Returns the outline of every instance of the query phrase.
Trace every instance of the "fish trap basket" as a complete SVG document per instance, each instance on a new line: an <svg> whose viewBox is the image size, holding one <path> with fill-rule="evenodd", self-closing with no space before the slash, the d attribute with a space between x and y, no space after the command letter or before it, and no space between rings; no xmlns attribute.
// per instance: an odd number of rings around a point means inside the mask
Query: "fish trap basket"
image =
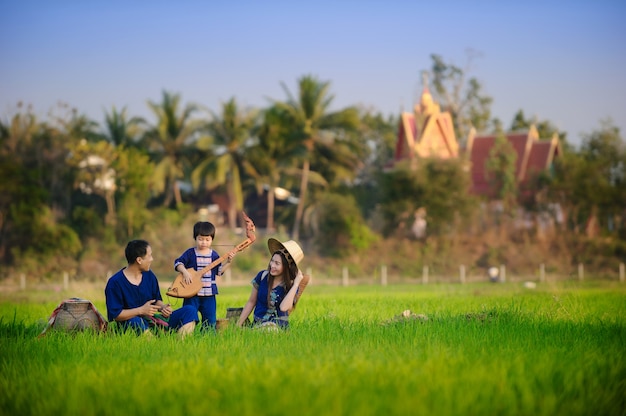
<svg viewBox="0 0 626 416"><path fill-rule="evenodd" d="M235 322L238 320L243 310L243 307L230 307L228 308L227 309L226 318L227 320L231 320Z"/></svg>
<svg viewBox="0 0 626 416"><path fill-rule="evenodd" d="M60 303L55 309L50 317L46 326L39 335L40 338L50 329L60 330L70 332L81 331L88 329L96 331L106 331L107 327L107 322L105 318L89 300L77 298L71 298Z"/></svg>
<svg viewBox="0 0 626 416"><path fill-rule="evenodd" d="M228 307L227 310L226 316L226 320L230 322L231 324L235 325L238 321L244 308L242 307ZM251 326L250 316L244 323L244 326Z"/></svg>
<svg viewBox="0 0 626 416"><path fill-rule="evenodd" d="M52 326L55 329L69 331L81 331L87 329L99 330L101 326L100 320L96 312L93 310L91 302L86 300L82 301L64 302L61 307Z"/></svg>

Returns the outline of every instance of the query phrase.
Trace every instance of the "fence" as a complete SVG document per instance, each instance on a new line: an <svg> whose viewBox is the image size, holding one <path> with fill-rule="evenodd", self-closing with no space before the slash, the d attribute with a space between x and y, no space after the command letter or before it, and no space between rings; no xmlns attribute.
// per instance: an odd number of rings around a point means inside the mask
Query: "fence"
<svg viewBox="0 0 626 416"><path fill-rule="evenodd" d="M462 284L489 281L502 283L511 282L537 282L541 283L560 280L573 280L584 281L592 277L585 275L585 268L583 264L579 264L576 270L576 275L550 274L546 273L545 264L540 264L535 275L509 276L505 265L501 265L497 268L493 268L483 273L469 273L465 265L458 265L458 275L432 275L427 265L423 267L421 276L408 277L399 275L389 275L387 265L382 265L369 277L350 276L348 266L343 266L340 273L336 276L317 276L313 270L309 268L303 271L312 277L310 284L347 286L368 284L372 285L377 284L384 286L391 284L409 283L418 284L451 283L458 283ZM18 285L5 282L0 286L0 292L17 290L24 291L33 287L41 289L69 290L72 283L68 272L64 272L59 282L33 283L29 284L24 274L20 275ZM228 269L222 278L221 285L228 286L248 285L250 281L249 277L234 279L232 273L232 269ZM604 278L615 279L622 283L626 283L626 269L624 263L619 263L614 275L603 275ZM171 282L160 278L161 286L168 287ZM104 280L108 279L109 273Z"/></svg>
<svg viewBox="0 0 626 416"><path fill-rule="evenodd" d="M422 284L447 283L458 283L462 284L488 281L504 283L508 282L524 282L528 281L544 283L549 281L566 280L576 279L581 282L592 277L585 275L585 269L583 264L578 264L576 276L546 273L545 264L540 264L537 271L536 275L522 275L508 276L506 265L500 265L495 274L486 272L469 274L465 265L459 265L457 275L432 275L427 265L423 267L421 277L390 276L386 265L382 265L372 278L357 277L351 278L347 266L342 267L340 278L326 277L315 277L315 284L331 284L343 286L362 284L379 284L385 286L389 284L406 283ZM626 282L626 271L624 263L619 263L614 275L604 274L602 278L615 279L622 283ZM312 270L308 268L307 273L312 276L316 276Z"/></svg>

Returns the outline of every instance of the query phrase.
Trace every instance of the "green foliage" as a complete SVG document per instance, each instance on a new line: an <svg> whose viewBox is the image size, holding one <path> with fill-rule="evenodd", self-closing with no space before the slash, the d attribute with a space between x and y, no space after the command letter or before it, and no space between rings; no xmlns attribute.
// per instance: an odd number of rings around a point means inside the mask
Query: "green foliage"
<svg viewBox="0 0 626 416"><path fill-rule="evenodd" d="M549 196L560 202L569 213L568 219L572 228L580 231L591 218L595 218L605 231L610 234L626 235L626 225L623 213L624 201L626 201L626 145L618 129L606 121L601 129L587 135L578 153L570 151L563 154L555 163L555 178L549 190Z"/></svg>
<svg viewBox="0 0 626 416"><path fill-rule="evenodd" d="M184 223L187 213L183 213L178 210L163 208L161 208L153 211L153 217L156 224L163 222L175 227L182 225Z"/></svg>
<svg viewBox="0 0 626 416"><path fill-rule="evenodd" d="M49 253L50 257L61 254L71 256L75 256L82 248L79 238L73 229L63 224L59 224L56 220L53 213L48 208L43 208L36 220L30 236L33 240L29 247L30 254L39 253ZM45 260L41 257L40 260Z"/></svg>
<svg viewBox="0 0 626 416"><path fill-rule="evenodd" d="M267 189L267 217L266 224L268 230L275 230L275 218L278 214L276 204L276 188L280 187L287 190L297 189L298 183L298 177L301 173L297 167L300 163L301 158L306 154L306 150L294 137L297 133L285 111L275 104L265 110L258 130L256 143L249 148L247 153L248 159L245 163L245 171L250 178L248 185L253 185L258 196Z"/></svg>
<svg viewBox="0 0 626 416"><path fill-rule="evenodd" d="M461 141L465 140L472 127L479 132L486 130L491 114L490 107L493 99L483 93L481 83L474 77L470 78L465 86L466 76L466 71L456 65L444 61L442 57L436 54L431 54L432 64L430 73L435 94L444 111L450 112L455 129L456 137ZM471 61L475 56L470 54L467 59Z"/></svg>
<svg viewBox="0 0 626 416"><path fill-rule="evenodd" d="M417 162L417 166L413 168L408 164L400 165L392 171L381 175L381 187L383 194L381 201L381 208L385 222L384 231L387 236L396 233L407 235L413 221L413 214L420 209L425 209L427 217L429 235L445 234L458 226L456 218L468 218L467 214L472 211L474 202L467 190L469 185L467 176L464 172L462 162L450 160L446 161L426 159L422 159Z"/></svg>
<svg viewBox="0 0 626 416"><path fill-rule="evenodd" d="M462 161L452 160L441 161L429 160L419 168L425 194L422 206L426 208L429 222L429 228L433 234L444 234L450 232L455 232L462 223L456 220L460 219L468 219L475 206L475 202L468 192L469 186L469 179L465 173Z"/></svg>
<svg viewBox="0 0 626 416"><path fill-rule="evenodd" d="M415 170L413 170L406 164L397 164L393 171L386 173L382 173L379 180L381 189L383 193L380 206L384 221L383 232L386 236L396 232L415 210L422 206L420 202L424 197L424 190L421 186L420 180Z"/></svg>
<svg viewBox="0 0 626 416"><path fill-rule="evenodd" d="M105 113L105 128L106 130L103 135L107 140L115 146L125 146L129 147L136 146L143 126L146 122L142 118L136 117L129 118L126 107L125 107L119 112L114 106L110 113Z"/></svg>
<svg viewBox="0 0 626 416"><path fill-rule="evenodd" d="M228 215L230 228L236 228L236 213L243 211L243 186L242 175L246 169L247 152L251 145L250 139L257 128L257 111L240 109L234 97L222 104L221 114L212 113L212 119L207 128L211 143L220 149L219 153L203 160L193 169L192 180L195 188L215 189L217 186L224 185L228 199L229 207Z"/></svg>
<svg viewBox="0 0 626 416"><path fill-rule="evenodd" d="M257 113L257 109L242 111L233 99L224 104L223 111L212 120L195 105L182 106L179 95L164 92L160 103L147 103L157 118L152 125L126 114L125 109L105 114L103 127L64 103L44 121L37 119L30 109L18 105L18 113L0 124L0 242L0 262L8 267L34 269L35 262L54 257L52 269L64 264L71 272L90 253L114 252L113 246L123 247L129 238L145 237L167 240L160 231L181 226L199 206L223 201L225 196L236 202L254 192L268 196L268 233L286 229L286 224L314 221L326 193L341 192L356 197L359 217L344 218L336 228L344 233L337 241L353 249L371 246L371 229L386 235L406 237L417 210L425 208L429 238L440 237L436 243L431 239L415 249L416 257L396 262L409 272L417 270L423 249L425 262L436 256L440 270L446 269L449 253L460 253L463 248L453 247L462 235L466 242L489 229L486 221L466 230L463 222L481 215L467 191L469 177L461 162L439 161L419 161L413 170L382 173L393 156L399 118L349 107L331 112L330 83L307 75L297 80L297 90L293 95L282 83L287 99ZM529 196L524 207L540 214L559 205L570 230L581 233L597 223L600 236L612 243L587 253L581 244L566 246L547 234L561 254L560 264L595 255L611 257L596 262L606 266L621 253L621 242L626 240L626 217L624 213L626 166L625 145L618 129L608 122L587 135L579 151L562 143L554 168L554 177L546 173L533 178L522 191ZM489 97L484 96L477 80L465 81L466 71L433 55L432 88L442 99L442 108L460 116L457 121L479 129L489 115ZM500 148L493 155L492 176L500 198L511 199L514 192L510 149ZM300 197L300 205L283 204L274 211L274 191L279 186ZM520 235L503 233L497 258L511 258L509 249ZM558 132L550 122L533 120L542 138ZM528 128L530 122L521 111L515 117L512 128ZM116 191L106 193L101 186L113 169ZM105 162L97 169L83 165L87 157L97 155ZM183 200L178 184L197 184ZM466 244L467 257L474 260L483 254L473 252L475 245ZM177 198L175 210L153 209L158 204L173 208L172 199ZM215 169L193 171L197 167L215 162ZM26 254L37 251L39 259L23 261ZM310 234L305 234L303 244L313 243ZM47 244L33 243L35 235ZM82 248L73 240L76 235L82 243ZM97 262L95 254L87 262ZM446 243L446 235L455 237ZM360 223L367 221L369 230Z"/></svg>
<svg viewBox="0 0 626 416"><path fill-rule="evenodd" d="M76 205L72 211L71 220L71 225L81 237L83 239L87 239L91 237L101 237L104 233L105 225L102 219L102 213L98 212L98 210L93 207L87 207L79 205Z"/></svg>
<svg viewBox="0 0 626 416"><path fill-rule="evenodd" d="M536 118L532 119L526 119L523 110L520 109L515 115L511 124L510 131L525 131L530 129L530 127L534 125L537 130L540 139L547 139L552 138L554 134L557 134L562 141L566 141L566 132L559 131L557 127L552 124L549 120L545 120L541 121Z"/></svg>
<svg viewBox="0 0 626 416"><path fill-rule="evenodd" d="M137 149L118 146L116 150L118 156L114 165L116 171L117 187L116 197L118 202L118 218L117 231L119 240L123 241L139 235L152 218L152 213L146 208L151 194L149 184L155 167L147 155Z"/></svg>
<svg viewBox="0 0 626 416"><path fill-rule="evenodd" d="M517 153L510 142L509 142L501 131L496 136L494 145L490 151L489 156L485 163L485 170L490 182L490 186L494 196L498 199L503 201L506 210L508 211L516 204L518 193L518 181L516 175L516 169Z"/></svg>
<svg viewBox="0 0 626 416"><path fill-rule="evenodd" d="M25 253L32 254L37 253L41 268L41 263L55 256L71 256L78 251L80 245L76 240L76 233L65 224L68 213L71 208L70 196L73 183L73 177L69 168L67 146L76 140L74 134L80 132L88 136L90 124L84 117L78 116L75 112L66 120L56 119L60 126L53 126L39 122L29 109L25 113L16 114L9 123L0 128L1 139L0 156L0 201L0 259L10 265L24 260Z"/></svg>
<svg viewBox="0 0 626 416"><path fill-rule="evenodd" d="M375 235L369 230L362 217L354 198L350 195L327 193L318 203L318 212L317 226L315 232L315 243L320 254L335 257L342 257L368 248L376 239Z"/></svg>
<svg viewBox="0 0 626 416"><path fill-rule="evenodd" d="M192 116L199 110L198 106L191 103L182 108L180 95L163 91L161 103L149 101L148 105L157 118L157 125L147 131L142 140L156 166L152 179L153 190L166 194L162 206L169 207L173 200L177 206L182 203L178 181L185 179L185 172L191 157L197 152L192 142L197 139L206 123L203 119L193 119Z"/></svg>
<svg viewBox="0 0 626 416"><path fill-rule="evenodd" d="M92 194L101 196L106 202L106 209L105 222L109 227L116 223L117 210L115 205L116 171L112 168L117 156L113 144L103 140L88 142L84 139L76 143L68 145L70 157L69 156L67 162L75 171L74 177L75 181L74 186L84 193L88 195Z"/></svg>
<svg viewBox="0 0 626 416"><path fill-rule="evenodd" d="M2 214L0 241L1 251L3 260L9 262L13 261L9 249L25 250L31 243L30 233L32 229L32 225L39 211L44 205L47 200L47 193L37 185L36 178L37 172L22 167L18 163L7 158L2 158L0 165L0 174L5 180L0 181L0 206Z"/></svg>
<svg viewBox="0 0 626 416"><path fill-rule="evenodd" d="M71 257L80 251L81 245L77 235L73 229L59 222L58 218L46 204L48 195L46 191L36 185L38 172L23 168L7 160L6 163L0 163L0 175L11 180L2 181L0 192L4 196L0 199L3 203L2 234L0 240L2 244L3 257L8 264L17 263L26 266L27 258L38 259L29 263L32 267L25 267L32 271L39 270L48 261L58 256L66 256Z"/></svg>
<svg viewBox="0 0 626 416"><path fill-rule="evenodd" d="M358 161L359 153L354 150L359 148L354 136L344 133L356 130L359 125L359 118L358 111L353 107L348 107L335 112L330 111L331 106L334 96L329 93L330 83L326 81L320 81L312 75L305 75L298 80L298 93L295 97L282 82L281 86L289 98L285 102L275 101L274 105L285 115L288 123L294 127L294 137L306 150L301 173L300 193L292 236L298 240L300 225L304 213L311 170L321 172L321 175L329 176L329 171L340 177L350 177ZM328 177L332 181L334 177Z"/></svg>
<svg viewBox="0 0 626 416"><path fill-rule="evenodd" d="M67 264L67 260L75 259L82 249L82 245L78 236L74 230L67 225L59 224L51 211L46 207L40 207L39 212L31 212L32 217L26 218L26 222L17 221L14 225L24 233L24 240L22 245L16 245L11 248L11 254L13 261L19 265L21 271L47 277L62 272L73 266ZM17 204L12 211L19 211L23 213L27 211L26 206L21 204ZM14 214L13 219L18 217Z"/></svg>
<svg viewBox="0 0 626 416"><path fill-rule="evenodd" d="M572 261L572 266L578 266L578 264L584 264L588 269L595 270L610 270L614 268L617 261L626 263L626 241L620 240L616 238L588 238L584 236L573 236L569 242L572 246L574 254Z"/></svg>

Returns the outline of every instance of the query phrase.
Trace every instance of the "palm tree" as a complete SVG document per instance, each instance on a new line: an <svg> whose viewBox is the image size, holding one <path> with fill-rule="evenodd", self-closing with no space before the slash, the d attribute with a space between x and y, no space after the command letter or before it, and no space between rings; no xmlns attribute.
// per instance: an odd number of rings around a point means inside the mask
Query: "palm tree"
<svg viewBox="0 0 626 416"><path fill-rule="evenodd" d="M228 213L229 227L236 228L237 212L243 211L242 173L245 169L246 161L245 153L252 144L252 139L256 125L257 115L255 111L244 111L240 110L234 97L227 102L222 104L221 115L211 112L212 120L208 125L208 130L213 148L213 156L207 158L196 167L192 174L194 186L198 188L201 184L210 189L220 185L225 186L229 204Z"/></svg>
<svg viewBox="0 0 626 416"><path fill-rule="evenodd" d="M203 125L206 121L190 118L198 109L197 105L189 104L181 110L180 105L180 96L163 91L162 102L156 103L149 101L148 105L157 117L157 125L147 133L144 139L149 152L157 163L154 175L155 189L166 192L163 206L169 206L174 197L177 208L182 204L182 200L178 181L185 177L185 168L191 155L195 154L195 149L191 142L198 139Z"/></svg>
<svg viewBox="0 0 626 416"><path fill-rule="evenodd" d="M356 129L359 123L358 111L352 107L346 108L336 112L330 112L330 106L334 96L329 94L330 83L321 81L310 75L305 75L298 80L299 89L297 98L291 93L284 83L280 83L288 98L287 102L275 102L276 106L285 111L286 115L296 127L299 134L299 141L304 145L306 152L303 160L299 202L298 203L292 237L297 240L299 236L299 229L303 214L309 179L310 165L314 152L319 148L327 148L334 144L338 131Z"/></svg>
<svg viewBox="0 0 626 416"><path fill-rule="evenodd" d="M267 201L267 232L275 231L274 218L276 190L281 185L286 185L285 178L291 177L296 173L293 167L293 159L298 156L299 147L289 140L292 129L286 122L285 114L277 107L273 106L263 112L263 119L258 132L258 143L250 149L249 156L248 174L256 183L259 193L266 187L268 192Z"/></svg>
<svg viewBox="0 0 626 416"><path fill-rule="evenodd" d="M146 122L143 118L138 117L128 118L127 110L124 106L120 112L114 106L110 113L105 112L105 131L103 137L115 146L123 145L129 147L136 145L136 140L140 133L141 124Z"/></svg>

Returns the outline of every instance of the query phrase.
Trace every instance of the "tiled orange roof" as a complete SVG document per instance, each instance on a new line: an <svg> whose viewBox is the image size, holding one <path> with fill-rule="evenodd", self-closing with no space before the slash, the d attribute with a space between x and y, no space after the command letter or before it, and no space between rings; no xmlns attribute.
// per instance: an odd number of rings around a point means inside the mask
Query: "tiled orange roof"
<svg viewBox="0 0 626 416"><path fill-rule="evenodd" d="M415 116L410 113L403 113L400 118L398 132L398 139L396 144L396 148L394 156L395 161L397 161L413 157L414 138L416 134Z"/></svg>
<svg viewBox="0 0 626 416"><path fill-rule="evenodd" d="M523 180L529 179L533 172L540 172L550 168L553 161L553 158L559 154L559 149L556 140L543 140L534 142L530 152Z"/></svg>
<svg viewBox="0 0 626 416"><path fill-rule="evenodd" d="M495 142L495 136L475 137L472 146L469 150L469 159L471 163L470 174L471 172L472 193L479 195L488 195L489 191L489 183L487 178L485 166L486 162L489 157L489 153Z"/></svg>
<svg viewBox="0 0 626 416"><path fill-rule="evenodd" d="M518 181L521 184L529 179L533 172L537 172L549 169L555 156L559 155L558 138L554 137L550 140L538 140L536 130L532 129L526 133L511 133L505 135L517 154L516 167L515 173ZM477 195L492 197L489 181L486 174L485 165L495 141L495 135L474 137L468 141L468 155L471 165L472 192Z"/></svg>

